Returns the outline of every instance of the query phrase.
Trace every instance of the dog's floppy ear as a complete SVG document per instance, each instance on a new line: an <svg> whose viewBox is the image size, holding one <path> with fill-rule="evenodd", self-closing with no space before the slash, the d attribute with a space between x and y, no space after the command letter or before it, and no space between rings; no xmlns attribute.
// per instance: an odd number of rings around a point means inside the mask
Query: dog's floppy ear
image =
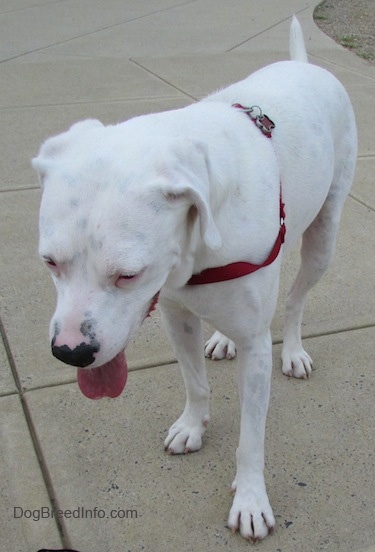
<svg viewBox="0 0 375 552"><path fill-rule="evenodd" d="M214 221L212 215L208 200L205 194L190 184L180 185L172 188L164 190L164 194L170 203L178 203L185 200L197 209L201 236L204 242L210 249L215 250L219 249L221 247L222 243L221 237Z"/></svg>
<svg viewBox="0 0 375 552"><path fill-rule="evenodd" d="M214 220L210 204L210 178L208 160L204 145L200 143L195 143L188 141L184 141L183 145L177 148L178 165L174 167L173 174L168 180L168 185L164 188L163 193L170 203L179 203L182 201L187 202L196 208L199 220L199 224L201 237L204 242L210 249L215 250L219 249L222 244L222 240Z"/></svg>
<svg viewBox="0 0 375 552"><path fill-rule="evenodd" d="M32 166L37 172L42 186L49 169L60 156L62 156L74 139L83 133L98 127L103 126L101 122L97 120L89 119L76 123L71 126L69 130L63 133L47 139L41 146L37 157L32 160Z"/></svg>

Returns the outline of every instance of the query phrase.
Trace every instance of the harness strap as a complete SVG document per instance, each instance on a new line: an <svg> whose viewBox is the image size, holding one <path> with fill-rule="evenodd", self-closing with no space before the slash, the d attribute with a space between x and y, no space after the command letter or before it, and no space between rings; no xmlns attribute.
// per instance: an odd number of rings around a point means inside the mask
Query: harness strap
<svg viewBox="0 0 375 552"><path fill-rule="evenodd" d="M274 245L269 255L265 261L259 265L247 262L236 262L220 267L209 268L204 270L200 273L192 276L187 283L187 285L201 285L225 281L238 278L252 273L273 263L279 254L281 247L285 240L286 228L284 220L285 217L284 204L280 193L280 227L278 235Z"/></svg>
<svg viewBox="0 0 375 552"><path fill-rule="evenodd" d="M247 262L236 262L220 267L216 267L205 269L201 273L193 275L189 280L186 285L202 285L226 281L238 278L252 273L273 263L279 254L281 247L285 240L286 229L285 222L285 206L282 199L282 188L280 182L280 225L279 232L274 245L269 255L265 261L259 265ZM240 109L249 116L249 117L263 133L267 138L271 138L271 133L275 125L258 107L261 115L253 116L255 106L250 108L246 108L239 104L234 104L233 107Z"/></svg>

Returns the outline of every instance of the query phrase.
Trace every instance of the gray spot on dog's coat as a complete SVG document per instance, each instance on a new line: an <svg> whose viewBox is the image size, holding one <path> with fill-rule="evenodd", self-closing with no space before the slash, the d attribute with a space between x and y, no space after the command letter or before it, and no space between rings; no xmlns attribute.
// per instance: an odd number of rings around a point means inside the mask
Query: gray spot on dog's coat
<svg viewBox="0 0 375 552"><path fill-rule="evenodd" d="M70 198L69 204L72 209L77 209L81 204L81 203L80 199L76 197L71 197L73 198Z"/></svg>
<svg viewBox="0 0 375 552"><path fill-rule="evenodd" d="M95 331L97 324L96 320L92 318L85 320L81 325L80 329L81 333L85 336L87 336L94 340L95 336Z"/></svg>
<svg viewBox="0 0 375 552"><path fill-rule="evenodd" d="M88 239L90 245L93 251L99 251L102 249L103 245L103 241L102 239L98 239L96 236L92 235L90 235Z"/></svg>
<svg viewBox="0 0 375 552"><path fill-rule="evenodd" d="M56 323L55 321L54 326L54 336L55 338L59 335L60 331L60 327L57 321Z"/></svg>
<svg viewBox="0 0 375 552"><path fill-rule="evenodd" d="M187 334L192 335L193 333L193 328L189 325L186 323L184 323L184 332Z"/></svg>
<svg viewBox="0 0 375 552"><path fill-rule="evenodd" d="M83 231L84 230L87 228L88 222L87 218L83 218L79 220L76 223L77 228Z"/></svg>

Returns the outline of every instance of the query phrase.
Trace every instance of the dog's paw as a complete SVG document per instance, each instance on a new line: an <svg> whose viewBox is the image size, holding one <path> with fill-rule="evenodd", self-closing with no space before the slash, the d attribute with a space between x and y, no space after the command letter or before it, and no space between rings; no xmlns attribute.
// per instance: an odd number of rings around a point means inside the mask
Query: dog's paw
<svg viewBox="0 0 375 552"><path fill-rule="evenodd" d="M254 543L263 539L272 532L275 526L275 519L263 484L259 490L255 484L251 490L247 485L245 489L238 489L235 481L232 486L232 492L235 493L232 507L230 511L227 526L234 532L239 531L244 538Z"/></svg>
<svg viewBox="0 0 375 552"><path fill-rule="evenodd" d="M301 379L306 379L310 377L312 370L312 360L311 358L302 347L297 348L294 350L288 349L284 347L282 354L282 371L284 375Z"/></svg>
<svg viewBox="0 0 375 552"><path fill-rule="evenodd" d="M206 342L205 347L205 356L213 360L232 359L236 356L236 350L234 342L221 333L217 331L215 331L211 338Z"/></svg>
<svg viewBox="0 0 375 552"><path fill-rule="evenodd" d="M185 454L191 452L198 451L202 446L202 438L207 428L209 421L209 415L199 416L190 416L184 413L171 427L167 437L164 442L165 450L170 454Z"/></svg>

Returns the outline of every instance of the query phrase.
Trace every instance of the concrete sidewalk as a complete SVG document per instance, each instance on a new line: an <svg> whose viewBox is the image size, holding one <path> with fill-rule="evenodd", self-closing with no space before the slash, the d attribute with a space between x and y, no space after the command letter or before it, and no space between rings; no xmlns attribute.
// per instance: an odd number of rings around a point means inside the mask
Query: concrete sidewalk
<svg viewBox="0 0 375 552"><path fill-rule="evenodd" d="M312 16L315 1L190 0L3 0L0 7L0 278L1 311L0 374L1 439L0 444L0 552L36 552L40 549L72 547L82 552L138 552L248 550L251 545L224 527L231 502L229 488L234 475L239 415L234 362L207 363L212 390L212 420L201 451L190 456L165 456L162 443L169 425L179 416L184 400L183 382L162 330L158 311L146 322L127 355L131 371L125 392L118 400L89 401L81 395L75 382L75 372L54 360L49 351L48 326L55 299L53 286L37 255L37 221L40 192L30 162L43 139L88 116L113 124L135 115L185 106L216 88L238 80L263 65L288 57L288 37L291 14L296 13L303 27L311 61L329 69L344 83L354 103L359 129L359 158L356 182L345 209L336 256L330 272L312 292L304 317L305 346L316 363L312 378L306 382L286 379L281 373L279 357L285 292L297 267L298 251L285 262L278 310L273 324L274 372L266 444L266 482L277 522L275 534L251 549L266 552L350 552L375 550L374 357L375 325L374 269L375 197L373 178L375 171L374 126L375 68L338 46L315 27ZM64 510L65 516L51 518L52 508Z"/></svg>

